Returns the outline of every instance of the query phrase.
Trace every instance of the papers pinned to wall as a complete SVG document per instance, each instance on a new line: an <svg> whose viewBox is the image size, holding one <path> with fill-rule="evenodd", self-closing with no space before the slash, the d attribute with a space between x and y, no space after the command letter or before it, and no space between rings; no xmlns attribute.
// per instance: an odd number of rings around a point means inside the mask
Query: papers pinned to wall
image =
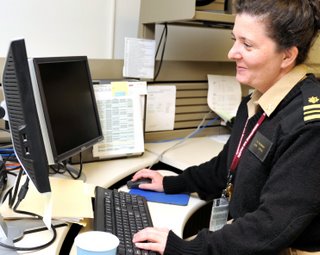
<svg viewBox="0 0 320 255"><path fill-rule="evenodd" d="M176 99L176 86L158 86L148 86L148 91L146 111L146 128L145 126L146 131L153 131L170 130L174 130L175 113Z"/></svg>
<svg viewBox="0 0 320 255"><path fill-rule="evenodd" d="M155 40L142 39L136 38L125 38L124 60L123 75L125 77L137 78L152 79L154 78L155 54L156 44Z"/></svg>
<svg viewBox="0 0 320 255"><path fill-rule="evenodd" d="M225 121L230 121L236 114L238 108L241 101L241 87L239 83L234 76L214 75L208 75L208 94L207 99L208 105L212 111L213 111L218 115Z"/></svg>
<svg viewBox="0 0 320 255"><path fill-rule="evenodd" d="M122 81L120 82L113 82L110 84L102 84L94 85L94 89L104 138L101 142L93 146L93 156L100 158L109 158L124 157L140 155L144 152L144 142L143 125L144 119L145 97L147 93L147 89L146 82L136 82Z"/></svg>

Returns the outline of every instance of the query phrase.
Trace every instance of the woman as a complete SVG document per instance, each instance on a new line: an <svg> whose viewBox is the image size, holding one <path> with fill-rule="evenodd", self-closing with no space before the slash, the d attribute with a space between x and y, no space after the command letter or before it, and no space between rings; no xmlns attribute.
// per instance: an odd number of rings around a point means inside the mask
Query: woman
<svg viewBox="0 0 320 255"><path fill-rule="evenodd" d="M147 228L137 233L132 240L137 247L158 252L162 254L211 254L220 255L276 254L288 247L312 251L320 250L320 114L320 84L312 74L307 74L306 67L302 64L305 60L310 48L316 37L319 25L320 8L319 0L237 0L236 5L236 17L232 35L234 44L227 56L236 62L236 77L239 82L250 86L255 89L252 95L244 98L238 110L230 138L219 155L206 163L188 168L178 176L162 177L158 172L145 169L134 174L133 180L145 177L151 178L153 183L141 185L142 188L170 193L187 192L197 192L202 199L220 198L223 193L230 199L229 214L233 222L214 232L204 229L191 241L183 240L167 229ZM232 186L232 191L227 190L226 186Z"/></svg>

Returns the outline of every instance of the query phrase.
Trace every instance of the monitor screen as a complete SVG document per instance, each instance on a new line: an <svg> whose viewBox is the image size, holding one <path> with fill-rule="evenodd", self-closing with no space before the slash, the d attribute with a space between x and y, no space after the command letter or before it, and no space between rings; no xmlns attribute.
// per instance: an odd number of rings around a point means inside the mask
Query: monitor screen
<svg viewBox="0 0 320 255"><path fill-rule="evenodd" d="M7 111L11 136L15 153L22 167L34 184L38 191L42 193L50 191L49 172L48 164L36 106L29 70L27 54L24 39L11 41L6 59L3 75L3 88Z"/></svg>
<svg viewBox="0 0 320 255"><path fill-rule="evenodd" d="M39 94L38 99L36 102L39 110L40 121L44 136L47 155L49 164L55 164L67 159L85 150L102 139L102 133L89 67L87 57L83 56L78 56L74 57L62 57L34 58L29 61L34 90L35 94Z"/></svg>

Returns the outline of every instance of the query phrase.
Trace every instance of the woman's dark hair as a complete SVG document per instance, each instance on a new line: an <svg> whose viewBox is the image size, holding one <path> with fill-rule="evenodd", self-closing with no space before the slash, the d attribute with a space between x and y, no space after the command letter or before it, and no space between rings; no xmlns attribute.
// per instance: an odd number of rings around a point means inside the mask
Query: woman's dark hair
<svg viewBox="0 0 320 255"><path fill-rule="evenodd" d="M296 62L297 65L305 61L311 47L317 36L320 25L320 0L237 0L235 4L236 13L239 14L245 13L254 16L260 16L266 23L269 37L277 43L280 50L287 49L296 46L299 51Z"/></svg>

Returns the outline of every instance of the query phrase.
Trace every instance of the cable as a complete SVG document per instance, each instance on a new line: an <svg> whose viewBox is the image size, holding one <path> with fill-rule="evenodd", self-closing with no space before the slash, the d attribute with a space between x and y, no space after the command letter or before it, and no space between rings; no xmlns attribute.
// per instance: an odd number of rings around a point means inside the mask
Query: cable
<svg viewBox="0 0 320 255"><path fill-rule="evenodd" d="M49 171L50 170L54 171L49 173L51 174L63 174L67 171L66 170L63 164L62 163L58 163L54 165L50 165L49 167Z"/></svg>
<svg viewBox="0 0 320 255"><path fill-rule="evenodd" d="M159 52L160 46L162 42L162 40L167 28L166 25L167 27L167 23L165 23L164 26L162 33L160 37L158 46L156 52L155 57L157 57Z"/></svg>
<svg viewBox="0 0 320 255"><path fill-rule="evenodd" d="M17 208L21 202L25 197L27 193L29 186L29 178L26 178L25 183L22 185L18 194L18 199L16 204L14 205L13 210L15 212L17 212ZM32 213L25 213L32 216L36 216ZM22 172L21 170L20 172ZM17 186L19 186L18 184Z"/></svg>
<svg viewBox="0 0 320 255"><path fill-rule="evenodd" d="M220 117L217 117L209 121L206 125L202 126L201 127L201 123L199 124L197 129L190 134L192 135L188 138L190 138L194 136L198 133L199 133L204 129L211 125L218 120L220 120ZM177 138L175 139L165 140L161 140L153 142L149 142L152 143L160 143L171 142L184 139L186 138Z"/></svg>
<svg viewBox="0 0 320 255"><path fill-rule="evenodd" d="M57 236L57 232L54 226L52 225L51 224L53 235L52 239L48 242L44 244L38 246L30 247L19 247L8 245L4 243L0 242L0 246L9 249L19 251L31 251L43 249L49 246L55 241Z"/></svg>
<svg viewBox="0 0 320 255"><path fill-rule="evenodd" d="M9 206L11 209L15 201L17 196L20 183L22 174L23 174L23 169L21 169L18 173L18 175L16 179L15 187L13 189L13 194L9 196L10 200L9 198Z"/></svg>
<svg viewBox="0 0 320 255"><path fill-rule="evenodd" d="M23 214L35 217L39 220L43 220L43 217L34 213L23 211L17 210L20 203L24 198L28 190L29 178L26 178L26 182L22 186L18 193L21 178L24 172L20 164L15 164L14 167L9 170L7 168L7 163L9 160L12 161L12 159L15 155L13 148L6 148L2 147L4 148L0 148L0 154L7 156L1 163L0 167L0 171L2 174L4 170L6 174L11 174L16 176L16 182L14 187L12 187L7 191L2 200L2 204L9 196L9 200L8 204L11 209L13 206L13 211L17 213ZM57 232L54 225L51 224L53 235L51 239L46 243L38 246L30 247L18 247L10 245L0 242L0 246L11 250L22 251L33 251L43 249L50 245L56 240L57 236ZM18 170L18 176L15 172L10 172L14 170ZM18 202L14 205L17 196L18 198ZM23 233L28 233L27 231Z"/></svg>
<svg viewBox="0 0 320 255"><path fill-rule="evenodd" d="M79 162L80 166L80 169L78 170L74 169L69 163L65 162L64 163L65 168L66 170L73 179L79 179L81 176L83 167L82 154L81 152L79 155L80 159L79 157L80 163ZM78 174L76 176L71 172L78 172Z"/></svg>
<svg viewBox="0 0 320 255"><path fill-rule="evenodd" d="M20 164L16 163L15 163L13 168L9 169L7 168L8 166L8 161L12 161L13 156L14 157L13 161L16 161L14 150L10 148L6 148L6 149L9 153L11 150L11 153L5 158L1 164L0 169L0 175L4 173L4 170L6 175L9 174L13 175L17 177L16 181L17 185L15 185L15 188L10 188L3 197L2 202L4 202L5 201L8 196L9 198L9 203L8 203L10 208L12 207L16 198L17 192L18 192L18 188L22 174L23 174L23 169L22 169ZM18 175L17 174L11 171L16 171L14 170L19 170ZM4 150L4 148L0 149L3 150ZM13 191L13 195L12 193Z"/></svg>
<svg viewBox="0 0 320 255"><path fill-rule="evenodd" d="M8 175L12 175L16 177L19 176L20 172L23 171L21 167L21 165L18 165L13 168L8 169L8 163L6 162L9 159L5 159L7 160L4 162L6 168L0 171L6 171L7 176ZM14 187L10 187L4 195L1 202L4 203L8 196L9 203L8 203L11 208L14 202L15 198L16 197L13 197L12 193L14 189ZM17 171L15 170L19 170L18 175L13 171ZM16 190L15 193L16 195Z"/></svg>
<svg viewBox="0 0 320 255"><path fill-rule="evenodd" d="M207 118L207 116L211 114L212 112L213 111L209 111L203 118L201 122L199 124L196 129L185 137L183 138L177 143L163 151L162 153L158 154L156 159L154 162L156 163L160 161L164 154L170 150L171 150L184 142L188 139L192 137L198 133L209 125L211 125L211 124L221 118L217 117L215 118L209 122L204 126L203 125L205 122ZM154 163L147 168L150 169L153 165Z"/></svg>
<svg viewBox="0 0 320 255"><path fill-rule="evenodd" d="M164 55L166 45L167 41L168 29L167 23L165 23L164 26L159 42L159 44L156 53L155 57L156 59L160 48L161 42L162 44L163 37L164 35L164 39L162 51L160 61L158 68L158 69L155 75L154 80L156 80L160 72L162 66Z"/></svg>
<svg viewBox="0 0 320 255"><path fill-rule="evenodd" d="M52 223L51 225L53 235L51 239L51 240L44 244L38 246L30 247L18 247L10 245L0 242L0 246L9 249L19 251L33 251L43 249L49 246L56 240L57 236L57 232L55 226L54 227ZM24 198L28 190L29 180L29 178L26 178L26 182L22 185L18 195L18 200L16 204L14 205L13 210L14 212L31 216L36 217L36 219L43 220L43 217L37 214L29 212L18 210L17 209L20 203Z"/></svg>
<svg viewBox="0 0 320 255"><path fill-rule="evenodd" d="M50 174L63 174L67 172L73 179L78 179L81 177L82 173L83 166L82 153L79 154L80 162L80 166L79 170L76 169L66 160L61 163L57 163L56 165L50 167L49 169L53 170L53 173Z"/></svg>

